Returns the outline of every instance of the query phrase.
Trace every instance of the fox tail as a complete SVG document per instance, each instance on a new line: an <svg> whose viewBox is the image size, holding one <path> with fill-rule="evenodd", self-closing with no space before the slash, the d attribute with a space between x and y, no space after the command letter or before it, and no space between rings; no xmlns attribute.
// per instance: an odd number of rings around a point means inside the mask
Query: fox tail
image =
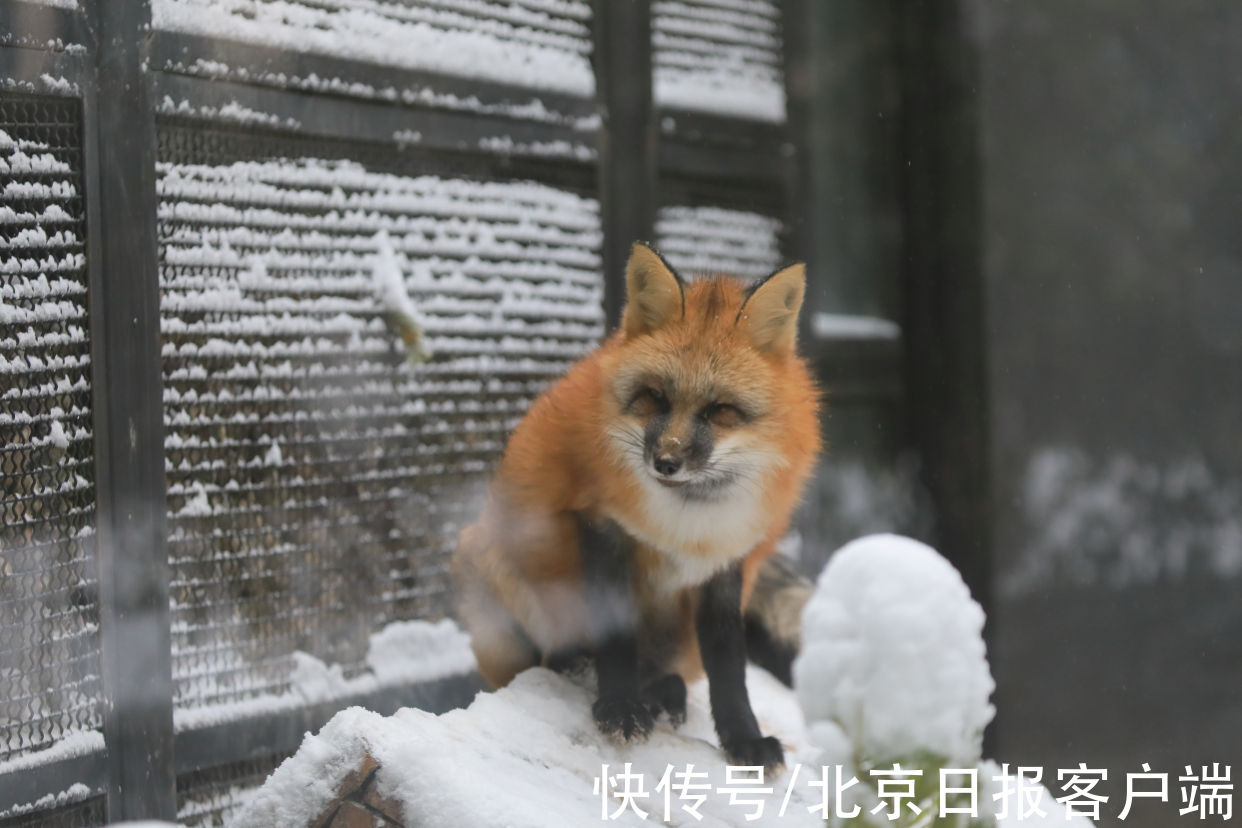
<svg viewBox="0 0 1242 828"><path fill-rule="evenodd" d="M760 568L752 595L744 616L748 657L751 661L767 670L788 686L792 686L792 663L800 650L802 637L802 613L813 592L813 584L788 558L778 554L768 558Z"/></svg>

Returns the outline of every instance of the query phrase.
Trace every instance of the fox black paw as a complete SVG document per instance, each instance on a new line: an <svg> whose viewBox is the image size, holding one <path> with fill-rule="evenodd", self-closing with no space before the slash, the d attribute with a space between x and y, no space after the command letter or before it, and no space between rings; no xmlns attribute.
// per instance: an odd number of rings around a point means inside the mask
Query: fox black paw
<svg viewBox="0 0 1242 828"><path fill-rule="evenodd" d="M644 689L643 694L654 717L666 712L673 726L678 726L686 720L686 686L682 677L675 673L670 673L653 680Z"/></svg>
<svg viewBox="0 0 1242 828"><path fill-rule="evenodd" d="M769 770L782 766L784 762L783 748L777 738L769 736L768 737L746 738L727 741L722 745L731 765L754 766L761 766Z"/></svg>
<svg viewBox="0 0 1242 828"><path fill-rule="evenodd" d="M651 731L654 724L654 716L644 700L636 696L632 697L599 698L594 704L592 710L595 721L600 731L611 738L625 742L645 740Z"/></svg>

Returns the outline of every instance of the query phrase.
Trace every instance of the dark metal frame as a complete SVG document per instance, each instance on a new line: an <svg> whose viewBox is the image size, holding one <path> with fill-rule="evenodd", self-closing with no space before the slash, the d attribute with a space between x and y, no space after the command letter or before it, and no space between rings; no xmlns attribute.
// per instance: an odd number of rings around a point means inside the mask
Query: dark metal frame
<svg viewBox="0 0 1242 828"><path fill-rule="evenodd" d="M30 802L79 782L107 794L109 819L176 818L176 775L297 747L305 731L316 729L347 703L387 712L407 704L438 712L468 699L477 685L464 678L379 693L174 735L172 717L154 174L157 121L220 126L209 115L156 114L152 105L168 97L198 110L233 101L279 118L283 126L263 127L460 161L484 174L498 169L597 193L602 208L605 318L615 326L624 300L623 266L633 239L650 239L660 203L714 203L781 216L789 229L785 251L809 259L813 281L832 277L836 309L901 318L902 342L832 343L803 336L819 371L830 380L835 397L905 403L907 441L922 450L944 540L986 607L988 590L980 278L973 237L978 217L974 147L958 143L971 129L969 50L955 16L958 3L910 2L838 4L783 0L789 121L781 126L661 110L652 101L650 0L595 0L593 30L597 101L538 94L554 115L544 122L278 87L269 77L339 77L381 88L415 91L431 84L426 74L149 30L149 3L85 0L77 13L12 1L0 6L0 36L18 21L32 34L24 41L0 39L0 75L37 88L41 74L67 77L78 85L84 116L94 388L106 751L0 777L0 804ZM889 200L875 200L875 177L844 172L832 183L848 195L867 199L868 210L833 214L836 224L824 224L823 181L810 179L806 137L832 117L859 118L866 96L847 75L840 98L811 100L825 73L806 21L825 7L881 45L863 64L882 67L900 101L900 126L873 126L836 147L826 164L846 164L871 142L883 165L912 160ZM486 149L479 141L500 135L521 143L561 141L590 153L552 159ZM522 102L532 95L518 87L434 78L436 89L467 92L490 102ZM900 267L834 268L878 253L889 241L877 227L902 227ZM206 77L193 68L196 57L225 56L228 64L254 68L244 76ZM48 51L41 45L55 39L86 45L86 51ZM394 133L418 131L417 144L395 145ZM861 252L843 247L861 236Z"/></svg>
<svg viewBox="0 0 1242 828"><path fill-rule="evenodd" d="M624 270L632 240L651 240L654 231L656 186L656 132L651 83L652 71L650 1L616 2L597 0L593 4L594 19L593 40L600 119L598 185L604 239L601 257L605 274L618 276L605 279L605 321L610 329L618 323L624 300L624 283L619 277Z"/></svg>
<svg viewBox="0 0 1242 828"><path fill-rule="evenodd" d="M172 820L176 815L175 784L172 772L173 741L168 559L166 544L161 356L159 346L159 290L157 258L154 118L142 69L142 41L136 34L150 27L148 0L126 3L93 2L87 12L96 58L96 90L86 101L89 241L93 365L100 614L112 623L101 625L101 658L105 696L103 730L108 757L107 792L109 818L116 821L143 815Z"/></svg>
<svg viewBox="0 0 1242 828"><path fill-rule="evenodd" d="M923 480L933 500L937 522L937 544L958 569L986 613L992 609L989 437L985 351L985 305L981 244L982 213L978 135L978 53L968 29L964 1L916 0L901 6L896 39L903 111L900 150L906 160L901 181L901 223L905 237L900 287L905 344L903 378L907 391L910 440L921 452Z"/></svg>

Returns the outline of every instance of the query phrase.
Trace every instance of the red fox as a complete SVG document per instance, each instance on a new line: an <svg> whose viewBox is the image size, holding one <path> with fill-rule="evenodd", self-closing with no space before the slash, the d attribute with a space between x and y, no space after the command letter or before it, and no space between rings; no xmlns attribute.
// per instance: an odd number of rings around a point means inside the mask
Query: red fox
<svg viewBox="0 0 1242 828"><path fill-rule="evenodd" d="M470 632L480 672L491 685L501 687L529 665L556 666L576 654L594 655L599 685L593 715L602 732L620 740L643 739L663 712L676 724L685 716L685 683L706 672L715 727L725 752L735 764L775 766L784 762L779 741L761 734L744 683L746 644L743 614L762 564L784 534L820 447L817 390L795 347L798 315L805 291L804 265L796 264L777 271L750 288L726 276L684 281L654 249L636 243L626 267L627 303L619 329L536 400L512 435L479 520L462 531L452 564L461 618Z"/></svg>

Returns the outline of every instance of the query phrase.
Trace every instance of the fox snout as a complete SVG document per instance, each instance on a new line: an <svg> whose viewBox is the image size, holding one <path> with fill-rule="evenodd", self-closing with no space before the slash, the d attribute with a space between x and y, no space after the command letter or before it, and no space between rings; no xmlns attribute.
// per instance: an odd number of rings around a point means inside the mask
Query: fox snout
<svg viewBox="0 0 1242 828"><path fill-rule="evenodd" d="M680 473L692 473L702 466L712 449L710 433L701 433L688 423L679 423L675 417L671 422L660 422L659 418L648 427L647 442L647 457L652 468L661 481L677 479Z"/></svg>
<svg viewBox="0 0 1242 828"><path fill-rule="evenodd" d="M649 455L652 466L658 475L667 478L673 477L686 466L686 451L688 447L687 442L671 433L671 429L650 436L656 439L648 441L651 447Z"/></svg>
<svg viewBox="0 0 1242 828"><path fill-rule="evenodd" d="M674 475L681 469L683 462L681 458L670 454L662 454L656 456L653 461L653 466L658 473L666 477L670 477Z"/></svg>

